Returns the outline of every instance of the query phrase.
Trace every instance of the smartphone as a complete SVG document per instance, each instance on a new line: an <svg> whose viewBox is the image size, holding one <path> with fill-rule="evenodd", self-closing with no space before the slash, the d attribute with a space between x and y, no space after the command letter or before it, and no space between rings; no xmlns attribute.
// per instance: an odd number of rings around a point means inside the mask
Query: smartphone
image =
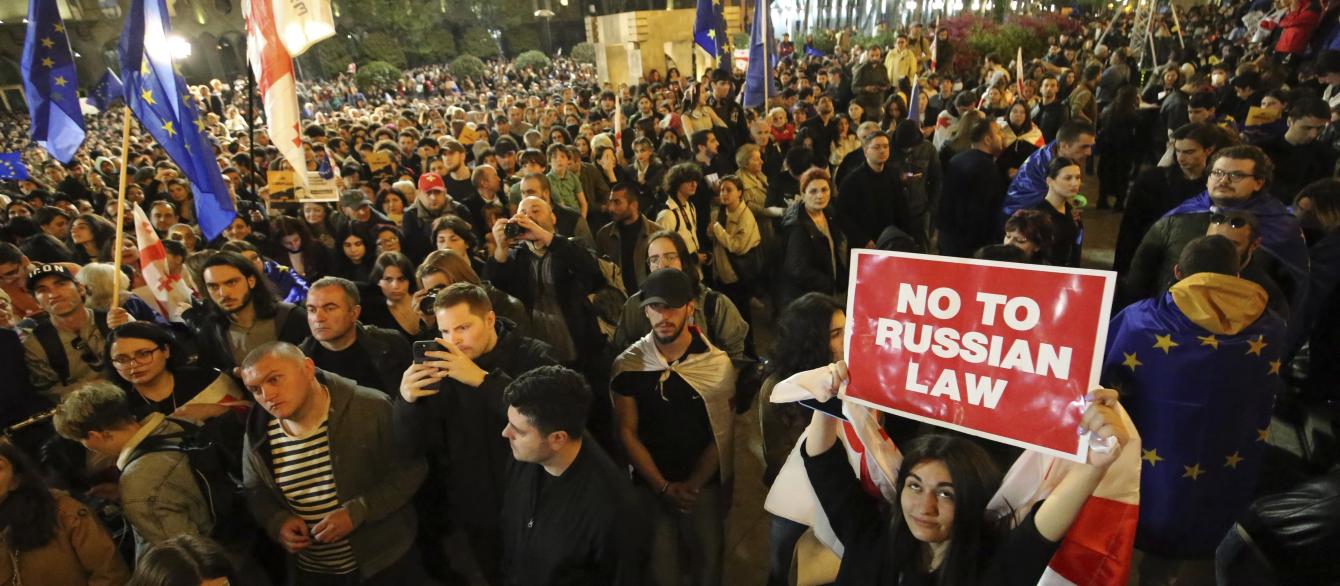
<svg viewBox="0 0 1340 586"><path fill-rule="evenodd" d="M426 340L414 342L412 346L413 362L417 364L421 364L431 359L425 354L430 351L445 351L436 340Z"/></svg>

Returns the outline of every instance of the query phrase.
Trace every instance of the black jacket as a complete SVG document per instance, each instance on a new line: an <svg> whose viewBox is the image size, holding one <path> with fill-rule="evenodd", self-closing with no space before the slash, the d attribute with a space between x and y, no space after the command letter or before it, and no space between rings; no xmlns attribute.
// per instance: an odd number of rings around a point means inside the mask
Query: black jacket
<svg viewBox="0 0 1340 586"><path fill-rule="evenodd" d="M514 378L538 367L556 364L544 342L514 334L505 319L494 322L499 339L493 349L475 360L476 365L489 372L479 388L470 388L449 378L440 381L437 394L424 397L411 404L397 394L394 403L395 433L398 445L409 455L427 454L432 470L424 490L439 500L445 500L451 517L468 527L494 530L498 525L507 470L512 458L508 441L500 435L507 422L503 391ZM499 550L502 544L491 544Z"/></svg>
<svg viewBox="0 0 1340 586"><path fill-rule="evenodd" d="M626 473L617 466L590 435L586 433L577 457L560 477L550 476L541 465L512 461L502 511L505 581L507 585L591 586L638 585L646 582L645 570L650 546L650 527L634 496L633 488Z"/></svg>
<svg viewBox="0 0 1340 586"><path fill-rule="evenodd" d="M402 376L412 363L412 351L409 342L396 331L372 325L357 323L355 327L357 331L354 345L362 349L368 356L379 377L376 381L365 380L355 381L361 386L380 390L391 396L397 395ZM313 356L318 342L309 336L299 345L305 355ZM331 370L328 365L319 364L315 365L324 370Z"/></svg>
<svg viewBox="0 0 1340 586"><path fill-rule="evenodd" d="M945 170L945 178L937 217L940 251L942 255L970 257L979 247L998 241L997 216L1006 192L1005 178L991 156L976 149L970 149L953 156Z"/></svg>
<svg viewBox="0 0 1340 586"><path fill-rule="evenodd" d="M1129 269L1131 261L1144 235L1158 219L1188 198L1197 195L1205 190L1205 178L1187 179L1178 165L1168 167L1158 167L1147 170L1139 175L1133 185L1126 201L1126 210L1121 220L1114 257L1113 270L1123 274Z"/></svg>
<svg viewBox="0 0 1340 586"><path fill-rule="evenodd" d="M558 289L549 293L556 296L569 332L579 356L589 356L603 345L604 337L599 328L594 310L587 296L597 290L604 282L604 277L594 256L574 240L564 236L554 235L545 257L538 257L526 245L517 245L510 248L508 262L500 263L494 258L489 258L486 268L487 277L495 285L518 299L532 313L536 306L533 263L551 263L555 282L562 284Z"/></svg>
<svg viewBox="0 0 1340 586"><path fill-rule="evenodd" d="M830 210L824 210L833 240L833 248L831 254L828 242L805 210L803 205L799 203L788 208L783 217L782 224L785 235L785 256L784 269L781 278L783 302L782 306L807 292L818 292L830 295L844 293L847 281L846 262L848 257L847 240Z"/></svg>
<svg viewBox="0 0 1340 586"><path fill-rule="evenodd" d="M896 225L908 234L919 234L920 230L911 214L902 182L900 168L891 159L880 172L876 172L868 163L861 165L842 181L838 190L840 220L846 236L853 245L862 246L877 239L884 229L891 225Z"/></svg>
<svg viewBox="0 0 1340 586"><path fill-rule="evenodd" d="M218 369L227 372L240 365L235 363L229 348L227 335L230 324L229 319L220 312L212 308L210 300L184 311L183 317L190 328L194 340L199 352L199 365ZM297 345L310 335L309 329L303 309L285 302L276 302L276 312L274 316L277 340Z"/></svg>

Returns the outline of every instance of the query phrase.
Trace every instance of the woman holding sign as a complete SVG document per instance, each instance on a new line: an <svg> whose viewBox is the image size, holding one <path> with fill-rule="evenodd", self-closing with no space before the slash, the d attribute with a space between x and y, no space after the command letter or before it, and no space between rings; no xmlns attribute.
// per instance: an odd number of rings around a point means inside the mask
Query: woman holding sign
<svg viewBox="0 0 1340 586"><path fill-rule="evenodd" d="M1080 212L1081 205L1076 204L1083 178L1083 171L1078 162L1059 156L1052 160L1047 169L1046 183L1049 188L1044 200L1033 208L1045 213L1051 220L1053 231L1053 237L1050 249L1039 255L1055 266L1079 267L1081 257L1081 252L1084 233Z"/></svg>
<svg viewBox="0 0 1340 586"><path fill-rule="evenodd" d="M987 505L1000 487L1003 473L983 449L964 436L935 433L922 435L901 448L903 457L895 482L897 494L889 520L882 518L878 499L863 490L860 480L853 474L845 450L835 449L838 420L816 411L808 429L803 454L806 470L825 515L845 549L836 584L937 584L946 585L991 584L1037 584L1083 506L1130 438L1120 414L1116 390L1095 390L1082 420L1083 431L1096 435L1095 445L1110 441L1110 450L1090 449L1087 464L1073 468L1044 501L1034 506L1016 527L1009 527L1010 514L999 520L988 519ZM846 363L837 362L834 371L836 380L846 380Z"/></svg>

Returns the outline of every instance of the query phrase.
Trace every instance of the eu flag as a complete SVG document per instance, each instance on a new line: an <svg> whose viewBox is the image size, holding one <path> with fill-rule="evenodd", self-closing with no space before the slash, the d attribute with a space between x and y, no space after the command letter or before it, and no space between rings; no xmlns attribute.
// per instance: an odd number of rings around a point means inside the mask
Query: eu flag
<svg viewBox="0 0 1340 586"><path fill-rule="evenodd" d="M191 184L198 224L207 239L215 239L236 215L235 207L223 179L201 115L189 94L186 82L173 68L167 39L170 32L168 11L164 0L131 0L120 45L124 99L143 126L165 150Z"/></svg>
<svg viewBox="0 0 1340 586"><path fill-rule="evenodd" d="M747 108L763 107L767 97L772 97L778 92L773 77L773 66L776 56L767 52L767 48L771 42L772 29L766 0L756 0L753 26L751 27L749 60L745 80L743 95L743 105Z"/></svg>
<svg viewBox="0 0 1340 586"><path fill-rule="evenodd" d="M72 160L85 138L84 122L77 93L78 85L73 55L57 3L53 0L32 0L29 5L26 33L21 62L21 70L31 121L31 137L59 161L67 163Z"/></svg>
<svg viewBox="0 0 1340 586"><path fill-rule="evenodd" d="M693 32L695 43L715 59L720 59L725 50L727 42L725 30L724 7L721 0L698 0Z"/></svg>
<svg viewBox="0 0 1340 586"><path fill-rule="evenodd" d="M29 171L22 161L21 153L15 152L9 153L0 153L0 179L11 180L22 180L31 178Z"/></svg>
<svg viewBox="0 0 1340 586"><path fill-rule="evenodd" d="M100 110L105 112L118 101L123 101L124 87L120 79L112 70L108 69L100 79L97 85L89 94L88 99L90 103Z"/></svg>
<svg viewBox="0 0 1340 586"><path fill-rule="evenodd" d="M1259 285L1233 276L1199 272L1179 281L1164 295L1130 305L1111 320L1102 381L1121 390L1123 402L1141 436L1140 512L1135 546L1147 552L1176 559L1212 558L1220 540L1250 503L1265 455L1274 398L1285 387L1281 372L1285 341L1283 320L1266 308L1267 294Z"/></svg>

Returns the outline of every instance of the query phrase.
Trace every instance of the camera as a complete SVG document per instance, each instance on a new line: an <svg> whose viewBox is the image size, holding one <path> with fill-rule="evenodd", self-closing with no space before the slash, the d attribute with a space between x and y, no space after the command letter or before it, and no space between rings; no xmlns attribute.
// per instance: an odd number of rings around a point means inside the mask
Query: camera
<svg viewBox="0 0 1340 586"><path fill-rule="evenodd" d="M509 222L504 226L504 236L509 239L514 239L519 237L527 231L519 223Z"/></svg>
<svg viewBox="0 0 1340 586"><path fill-rule="evenodd" d="M446 287L444 286L441 285L431 288L424 297L419 301L418 310L421 314L431 314L438 294Z"/></svg>

